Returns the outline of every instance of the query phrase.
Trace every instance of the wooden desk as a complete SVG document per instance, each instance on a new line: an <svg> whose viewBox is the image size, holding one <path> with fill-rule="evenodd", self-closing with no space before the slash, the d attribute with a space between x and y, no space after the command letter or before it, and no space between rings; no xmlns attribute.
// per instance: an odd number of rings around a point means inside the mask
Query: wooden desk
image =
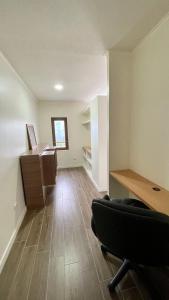
<svg viewBox="0 0 169 300"><path fill-rule="evenodd" d="M116 171L110 171L110 175L114 178L126 188L131 192L134 194L148 206L152 209L158 211L167 215L169 215L169 191L168 191L143 177L131 170L120 170ZM152 188L156 188L161 190L160 191L156 191Z"/></svg>

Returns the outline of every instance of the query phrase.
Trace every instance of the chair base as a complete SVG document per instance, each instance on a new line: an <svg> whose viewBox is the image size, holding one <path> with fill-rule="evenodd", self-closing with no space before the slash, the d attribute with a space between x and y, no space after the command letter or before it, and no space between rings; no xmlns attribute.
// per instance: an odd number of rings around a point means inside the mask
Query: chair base
<svg viewBox="0 0 169 300"><path fill-rule="evenodd" d="M111 293L112 292L114 291L116 287L126 274L128 271L128 270L132 268L131 263L129 260L125 259L123 262L123 263L118 271L114 277L110 282L108 285L108 287Z"/></svg>
<svg viewBox="0 0 169 300"><path fill-rule="evenodd" d="M108 285L109 291L112 292L114 291L116 287L126 274L129 270L133 268L132 263L131 264L130 260L125 259L123 262L123 263L120 268L116 274L113 278ZM109 250L106 246L102 244L101 246L101 250L103 254L104 255L106 255L108 251L109 252L112 253Z"/></svg>
<svg viewBox="0 0 169 300"><path fill-rule="evenodd" d="M104 255L108 254L106 253L109 252L107 247L106 246L102 244L101 247L102 254Z"/></svg>

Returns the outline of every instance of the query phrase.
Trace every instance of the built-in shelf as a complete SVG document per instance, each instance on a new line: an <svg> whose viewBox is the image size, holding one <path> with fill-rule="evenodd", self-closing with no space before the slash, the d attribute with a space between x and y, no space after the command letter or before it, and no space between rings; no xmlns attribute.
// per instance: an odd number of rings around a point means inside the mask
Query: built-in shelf
<svg viewBox="0 0 169 300"><path fill-rule="evenodd" d="M82 148L86 155L86 152L91 158L91 146L83 146Z"/></svg>
<svg viewBox="0 0 169 300"><path fill-rule="evenodd" d="M81 112L81 123L84 127L85 133L89 144L87 146L83 146L82 148L83 152L83 166L91 180L93 180L92 177L92 167L93 169L92 162L92 156L90 143L91 141L91 105L90 105L86 107Z"/></svg>
<svg viewBox="0 0 169 300"><path fill-rule="evenodd" d="M91 168L92 168L92 162L91 151L91 147L89 146L84 146L83 148L82 146L83 153L84 163L88 169Z"/></svg>
<svg viewBox="0 0 169 300"><path fill-rule="evenodd" d="M107 129L108 123L107 125L108 113L108 101L106 96L98 96L94 99L81 110L79 118L81 123L81 130L84 137L84 146L81 154L82 156L83 167L96 187L100 191L104 191L108 190L108 177L107 175L108 171L107 148L108 147L107 140ZM95 126L96 124L101 126Z"/></svg>

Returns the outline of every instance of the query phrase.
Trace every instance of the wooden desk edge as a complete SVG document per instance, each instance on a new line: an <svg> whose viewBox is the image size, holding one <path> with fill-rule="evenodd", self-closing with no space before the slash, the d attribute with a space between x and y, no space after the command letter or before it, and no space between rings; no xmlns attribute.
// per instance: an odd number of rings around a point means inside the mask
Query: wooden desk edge
<svg viewBox="0 0 169 300"><path fill-rule="evenodd" d="M160 191L166 194L168 194L168 198L169 196L169 191L158 185L149 180L135 172L130 169L125 169L121 170L111 170L110 172L110 176L111 176L116 180L129 191L131 192L143 202L151 208L151 209L156 210L154 206L147 200L146 200L133 188L126 183L122 180L120 180L119 176L124 176L125 178L125 172L129 172L132 175L138 177L134 179L136 179L140 178L143 181L148 184L152 188L153 186L156 187L160 188ZM160 212L165 213L162 208L162 210L159 210ZM129 176L128 178L126 174L126 179L130 180L129 179ZM168 205L169 207L169 202ZM168 212L167 213L169 216Z"/></svg>

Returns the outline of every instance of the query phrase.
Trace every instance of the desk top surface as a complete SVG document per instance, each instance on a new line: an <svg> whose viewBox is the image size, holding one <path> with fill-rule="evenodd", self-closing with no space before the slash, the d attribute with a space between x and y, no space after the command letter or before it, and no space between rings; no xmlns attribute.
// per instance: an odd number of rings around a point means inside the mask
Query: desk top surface
<svg viewBox="0 0 169 300"><path fill-rule="evenodd" d="M114 178L125 187L134 194L140 199L148 206L152 209L153 209L162 213L169 215L169 191L143 177L131 170L127 169L125 170L110 171L110 175Z"/></svg>
<svg viewBox="0 0 169 300"><path fill-rule="evenodd" d="M51 147L47 144L39 144L35 147L33 148L35 149L29 150L28 150L21 155L23 156L38 155L42 155L42 154L44 151L47 156L47 152L46 154L47 150L49 152L53 151L54 152L56 151L56 147L54 146ZM49 156L52 153L48 153Z"/></svg>

